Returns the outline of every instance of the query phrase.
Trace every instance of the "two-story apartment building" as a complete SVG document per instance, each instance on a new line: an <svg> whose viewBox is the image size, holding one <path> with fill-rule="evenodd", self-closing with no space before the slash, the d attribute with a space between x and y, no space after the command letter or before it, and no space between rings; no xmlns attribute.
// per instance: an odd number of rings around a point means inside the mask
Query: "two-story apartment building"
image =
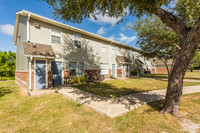
<svg viewBox="0 0 200 133"><path fill-rule="evenodd" d="M129 46L103 37L65 24L56 21L30 12L23 10L16 13L14 34L13 43L16 44L16 73L15 75L16 81L19 85L27 90L32 90L37 89L48 88L57 85L64 84L67 77L72 76L78 76L92 74L99 74L104 75L105 79L110 78L111 75L116 78L129 77L131 72L134 68L139 67L142 73L147 67L151 71L151 65L150 61L146 60L137 52L140 50Z"/></svg>

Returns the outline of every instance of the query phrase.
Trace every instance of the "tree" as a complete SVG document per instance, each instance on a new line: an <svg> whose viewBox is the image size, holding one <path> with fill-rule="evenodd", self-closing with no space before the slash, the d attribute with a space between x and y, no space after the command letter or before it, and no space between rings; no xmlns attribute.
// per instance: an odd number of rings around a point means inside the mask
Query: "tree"
<svg viewBox="0 0 200 133"><path fill-rule="evenodd" d="M164 24L172 29L176 34L180 43L180 48L177 52L171 72L168 79L168 83L167 92L162 110L161 112L166 113L170 113L175 116L179 117L179 103L181 98L183 86L183 79L189 64L192 59L197 48L197 46L200 42L200 0L45 0L49 5L53 7L54 11L53 13L56 18L59 18L64 21L68 21L72 22L81 23L84 18L88 18L93 17L96 19L97 14L101 13L110 17L120 17L125 20L127 15L132 16L142 17L144 15L156 15Z"/></svg>
<svg viewBox="0 0 200 133"><path fill-rule="evenodd" d="M180 49L179 42L178 38L173 30L169 27L164 24L158 17L154 16L152 17L147 17L143 18L138 21L133 24L135 25L130 24L127 26L131 29L135 30L138 34L137 33L138 39L137 44L141 49L142 50L141 53L144 57L151 58L156 58L160 60L165 64L168 74L169 75L170 75L170 71L167 64L168 60L173 59L179 49Z"/></svg>
<svg viewBox="0 0 200 133"><path fill-rule="evenodd" d="M192 73L193 71L193 69L199 67L200 67L200 51L198 50L197 50L194 57L190 63L188 67L191 71Z"/></svg>
<svg viewBox="0 0 200 133"><path fill-rule="evenodd" d="M16 59L16 55L15 53L10 51L9 52L3 51L5 52L0 51L0 71L2 75L0 76L10 77L14 76L15 72L15 65Z"/></svg>

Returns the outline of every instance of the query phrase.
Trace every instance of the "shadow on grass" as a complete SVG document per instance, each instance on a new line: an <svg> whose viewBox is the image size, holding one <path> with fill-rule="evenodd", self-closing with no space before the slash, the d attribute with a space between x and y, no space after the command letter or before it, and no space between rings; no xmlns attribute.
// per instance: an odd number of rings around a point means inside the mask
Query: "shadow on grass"
<svg viewBox="0 0 200 133"><path fill-rule="evenodd" d="M111 84L107 83L100 82L102 83L93 83L85 84L74 86L75 88L85 91L98 95L104 97L109 98L113 98L120 97L126 95L136 93L143 92L145 92L137 88L125 88L127 87L120 88L116 88L118 87Z"/></svg>
<svg viewBox="0 0 200 133"><path fill-rule="evenodd" d="M9 94L13 92L12 90L4 87L0 87L0 97L5 96L3 95Z"/></svg>

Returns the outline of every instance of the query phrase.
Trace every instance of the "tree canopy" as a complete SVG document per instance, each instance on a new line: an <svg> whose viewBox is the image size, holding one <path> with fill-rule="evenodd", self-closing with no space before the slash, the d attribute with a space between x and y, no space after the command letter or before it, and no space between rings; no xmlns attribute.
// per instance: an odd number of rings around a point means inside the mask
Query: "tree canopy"
<svg viewBox="0 0 200 133"><path fill-rule="evenodd" d="M1 51L0 52L0 73L2 73L2 75L0 75L1 76L9 77L13 77L15 74L15 67L16 59L16 55L15 53L10 51L9 52L3 51L5 52Z"/></svg>

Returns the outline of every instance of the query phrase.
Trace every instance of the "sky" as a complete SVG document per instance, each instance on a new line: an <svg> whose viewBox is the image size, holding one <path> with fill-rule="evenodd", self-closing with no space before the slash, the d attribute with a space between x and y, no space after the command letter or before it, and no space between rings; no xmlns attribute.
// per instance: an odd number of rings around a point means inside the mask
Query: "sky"
<svg viewBox="0 0 200 133"><path fill-rule="evenodd" d="M14 25L15 19L15 13L23 9L37 14L51 19L55 19L52 14L53 10L47 3L41 0L0 0L0 51L8 51L10 50L14 52L16 51L16 46L12 44L13 40ZM136 32L132 30L127 28L128 23L133 23L138 20L137 19L137 18L131 16L119 24L115 24L119 21L118 20L117 18L110 18L106 16L99 15L97 16L98 20L90 19L87 18L83 20L81 24L76 24L68 22L66 22L66 24L89 32L94 33L99 35L125 44L134 47L138 47L136 46L137 38L137 34ZM55 20L58 21L63 22L60 20Z"/></svg>

